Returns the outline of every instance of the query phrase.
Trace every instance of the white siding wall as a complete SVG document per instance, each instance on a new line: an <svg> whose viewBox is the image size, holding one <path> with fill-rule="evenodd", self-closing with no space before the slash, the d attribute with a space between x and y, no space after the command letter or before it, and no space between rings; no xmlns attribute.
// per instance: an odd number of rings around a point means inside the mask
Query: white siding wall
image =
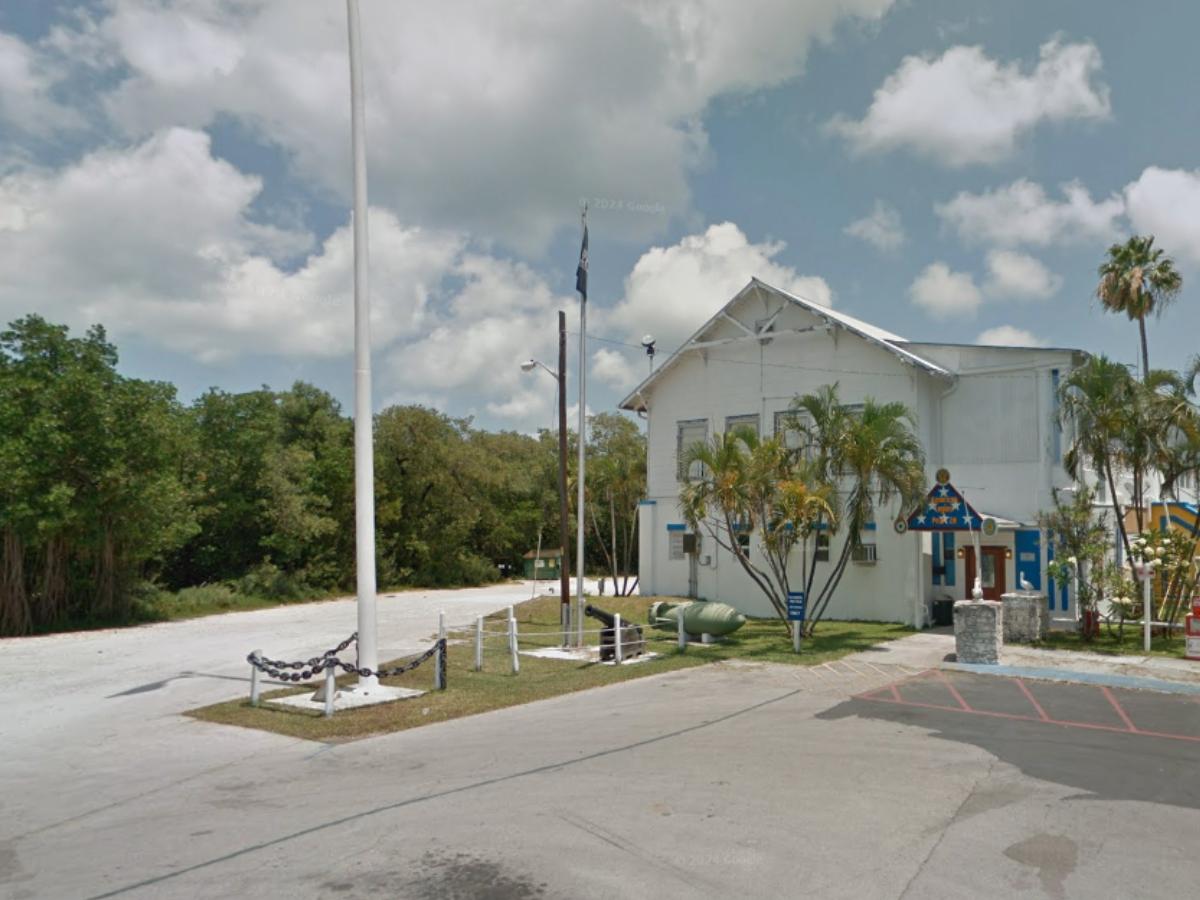
<svg viewBox="0 0 1200 900"><path fill-rule="evenodd" d="M918 414L917 433L926 449L930 484L938 467L949 467L955 485L980 512L1029 523L1052 504L1051 487L1070 483L1055 456L1051 369L1065 377L1072 362L1072 351L1022 350L909 344L909 349L962 374L955 383L902 363L895 355L845 330L821 328L805 334L780 336L765 344L747 340L690 352L676 360L650 387L648 423L648 499L655 501L640 508L642 593L686 595L690 560L669 560L668 525L683 523L677 504L676 422L706 419L709 436L723 429L726 417L758 413L764 436L774 432L774 415L795 397L836 381L844 404L866 399L903 402ZM950 590L962 597L964 572L952 590L931 585L929 536L896 534L891 523L901 511L895 503L876 514L877 565L850 564L829 612L834 617L917 622L923 614L919 599ZM701 535L697 591L700 597L728 602L753 615L771 615L768 602L731 555L719 550L707 535ZM800 307L788 306L775 322L777 332L822 325L818 318ZM780 300L749 297L733 313L749 324L775 311ZM719 322L703 339L735 338L745 334L730 322ZM815 584L819 589L833 562L818 564ZM797 552L791 575L800 584L803 558ZM834 536L830 556L835 560L845 535ZM997 536L993 543L1011 544L1011 536ZM1007 583L1014 585L1014 570L1010 562Z"/></svg>

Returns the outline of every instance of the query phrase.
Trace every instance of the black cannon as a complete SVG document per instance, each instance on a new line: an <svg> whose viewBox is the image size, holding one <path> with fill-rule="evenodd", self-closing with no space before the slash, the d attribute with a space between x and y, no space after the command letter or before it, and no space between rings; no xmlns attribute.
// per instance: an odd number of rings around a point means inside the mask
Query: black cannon
<svg viewBox="0 0 1200 900"><path fill-rule="evenodd" d="M614 615L590 604L585 606L585 613L601 622L600 661L615 661L615 642L616 620ZM622 654L623 659L641 655L645 652L645 641L641 626L635 623L622 621L621 630Z"/></svg>

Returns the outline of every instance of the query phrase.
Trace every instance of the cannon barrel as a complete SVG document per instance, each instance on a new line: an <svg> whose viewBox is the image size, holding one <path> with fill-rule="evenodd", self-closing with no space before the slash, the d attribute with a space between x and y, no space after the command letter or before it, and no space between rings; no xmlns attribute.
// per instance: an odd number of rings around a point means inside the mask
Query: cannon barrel
<svg viewBox="0 0 1200 900"><path fill-rule="evenodd" d="M614 627L615 623L615 619L614 615L604 610L589 604L585 606L585 614L598 620L609 628Z"/></svg>

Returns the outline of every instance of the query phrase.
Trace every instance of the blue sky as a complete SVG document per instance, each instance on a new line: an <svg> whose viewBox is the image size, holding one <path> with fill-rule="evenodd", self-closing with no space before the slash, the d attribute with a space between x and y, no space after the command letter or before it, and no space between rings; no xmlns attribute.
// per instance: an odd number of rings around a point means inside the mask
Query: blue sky
<svg viewBox="0 0 1200 900"><path fill-rule="evenodd" d="M1184 274L1184 293L1150 332L1152 363L1180 368L1200 347L1200 108L1193 99L1200 69L1193 45L1200 9L1186 2L1110 3L815 0L806 4L709 2L407 5L364 0L377 405L419 401L494 428L532 429L552 423L552 384L517 368L530 355L553 362L557 308L578 322L573 288L581 198L591 201L591 333L589 407L609 410L646 365L634 343L647 331L669 352L753 275L917 340L1045 343L1136 359L1136 327L1098 310L1092 293L1106 246L1132 233L1153 233ZM212 384L232 391L309 379L349 403L352 384L348 211L350 186L344 3L138 0L61 4L17 0L0 8L0 313L5 322L32 311L77 327L100 320L119 344L127 373L175 381L186 400Z"/></svg>

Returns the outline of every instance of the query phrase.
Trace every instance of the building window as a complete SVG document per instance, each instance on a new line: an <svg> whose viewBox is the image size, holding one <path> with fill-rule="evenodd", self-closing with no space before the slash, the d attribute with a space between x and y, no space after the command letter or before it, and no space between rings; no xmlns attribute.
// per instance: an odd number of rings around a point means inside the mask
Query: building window
<svg viewBox="0 0 1200 900"><path fill-rule="evenodd" d="M700 477L702 473L702 466L698 463L693 464L691 472L686 470L685 459L687 452L693 445L706 443L707 437L707 420L703 419L681 421L677 423L677 480L682 481Z"/></svg>
<svg viewBox="0 0 1200 900"><path fill-rule="evenodd" d="M725 432L728 434L739 428L747 428L753 431L756 436L760 434L759 425L760 424L759 415L755 414L727 416L725 418Z"/></svg>
<svg viewBox="0 0 1200 900"><path fill-rule="evenodd" d="M780 439L784 447L789 450L799 450L803 448L805 459L811 459L812 453L812 447L805 430L811 421L806 413L781 410L774 413L774 435Z"/></svg>
<svg viewBox="0 0 1200 900"><path fill-rule="evenodd" d="M1059 401L1060 373L1058 369L1052 369L1050 373L1052 393L1051 404L1053 451L1053 462L1062 463L1062 427L1059 414Z"/></svg>
<svg viewBox="0 0 1200 900"><path fill-rule="evenodd" d="M816 537L815 554L815 560L819 562L828 562L830 557L830 535L827 533L818 533Z"/></svg>
<svg viewBox="0 0 1200 900"><path fill-rule="evenodd" d="M673 530L668 533L669 541L669 560L680 560L684 559L684 532L681 530Z"/></svg>

